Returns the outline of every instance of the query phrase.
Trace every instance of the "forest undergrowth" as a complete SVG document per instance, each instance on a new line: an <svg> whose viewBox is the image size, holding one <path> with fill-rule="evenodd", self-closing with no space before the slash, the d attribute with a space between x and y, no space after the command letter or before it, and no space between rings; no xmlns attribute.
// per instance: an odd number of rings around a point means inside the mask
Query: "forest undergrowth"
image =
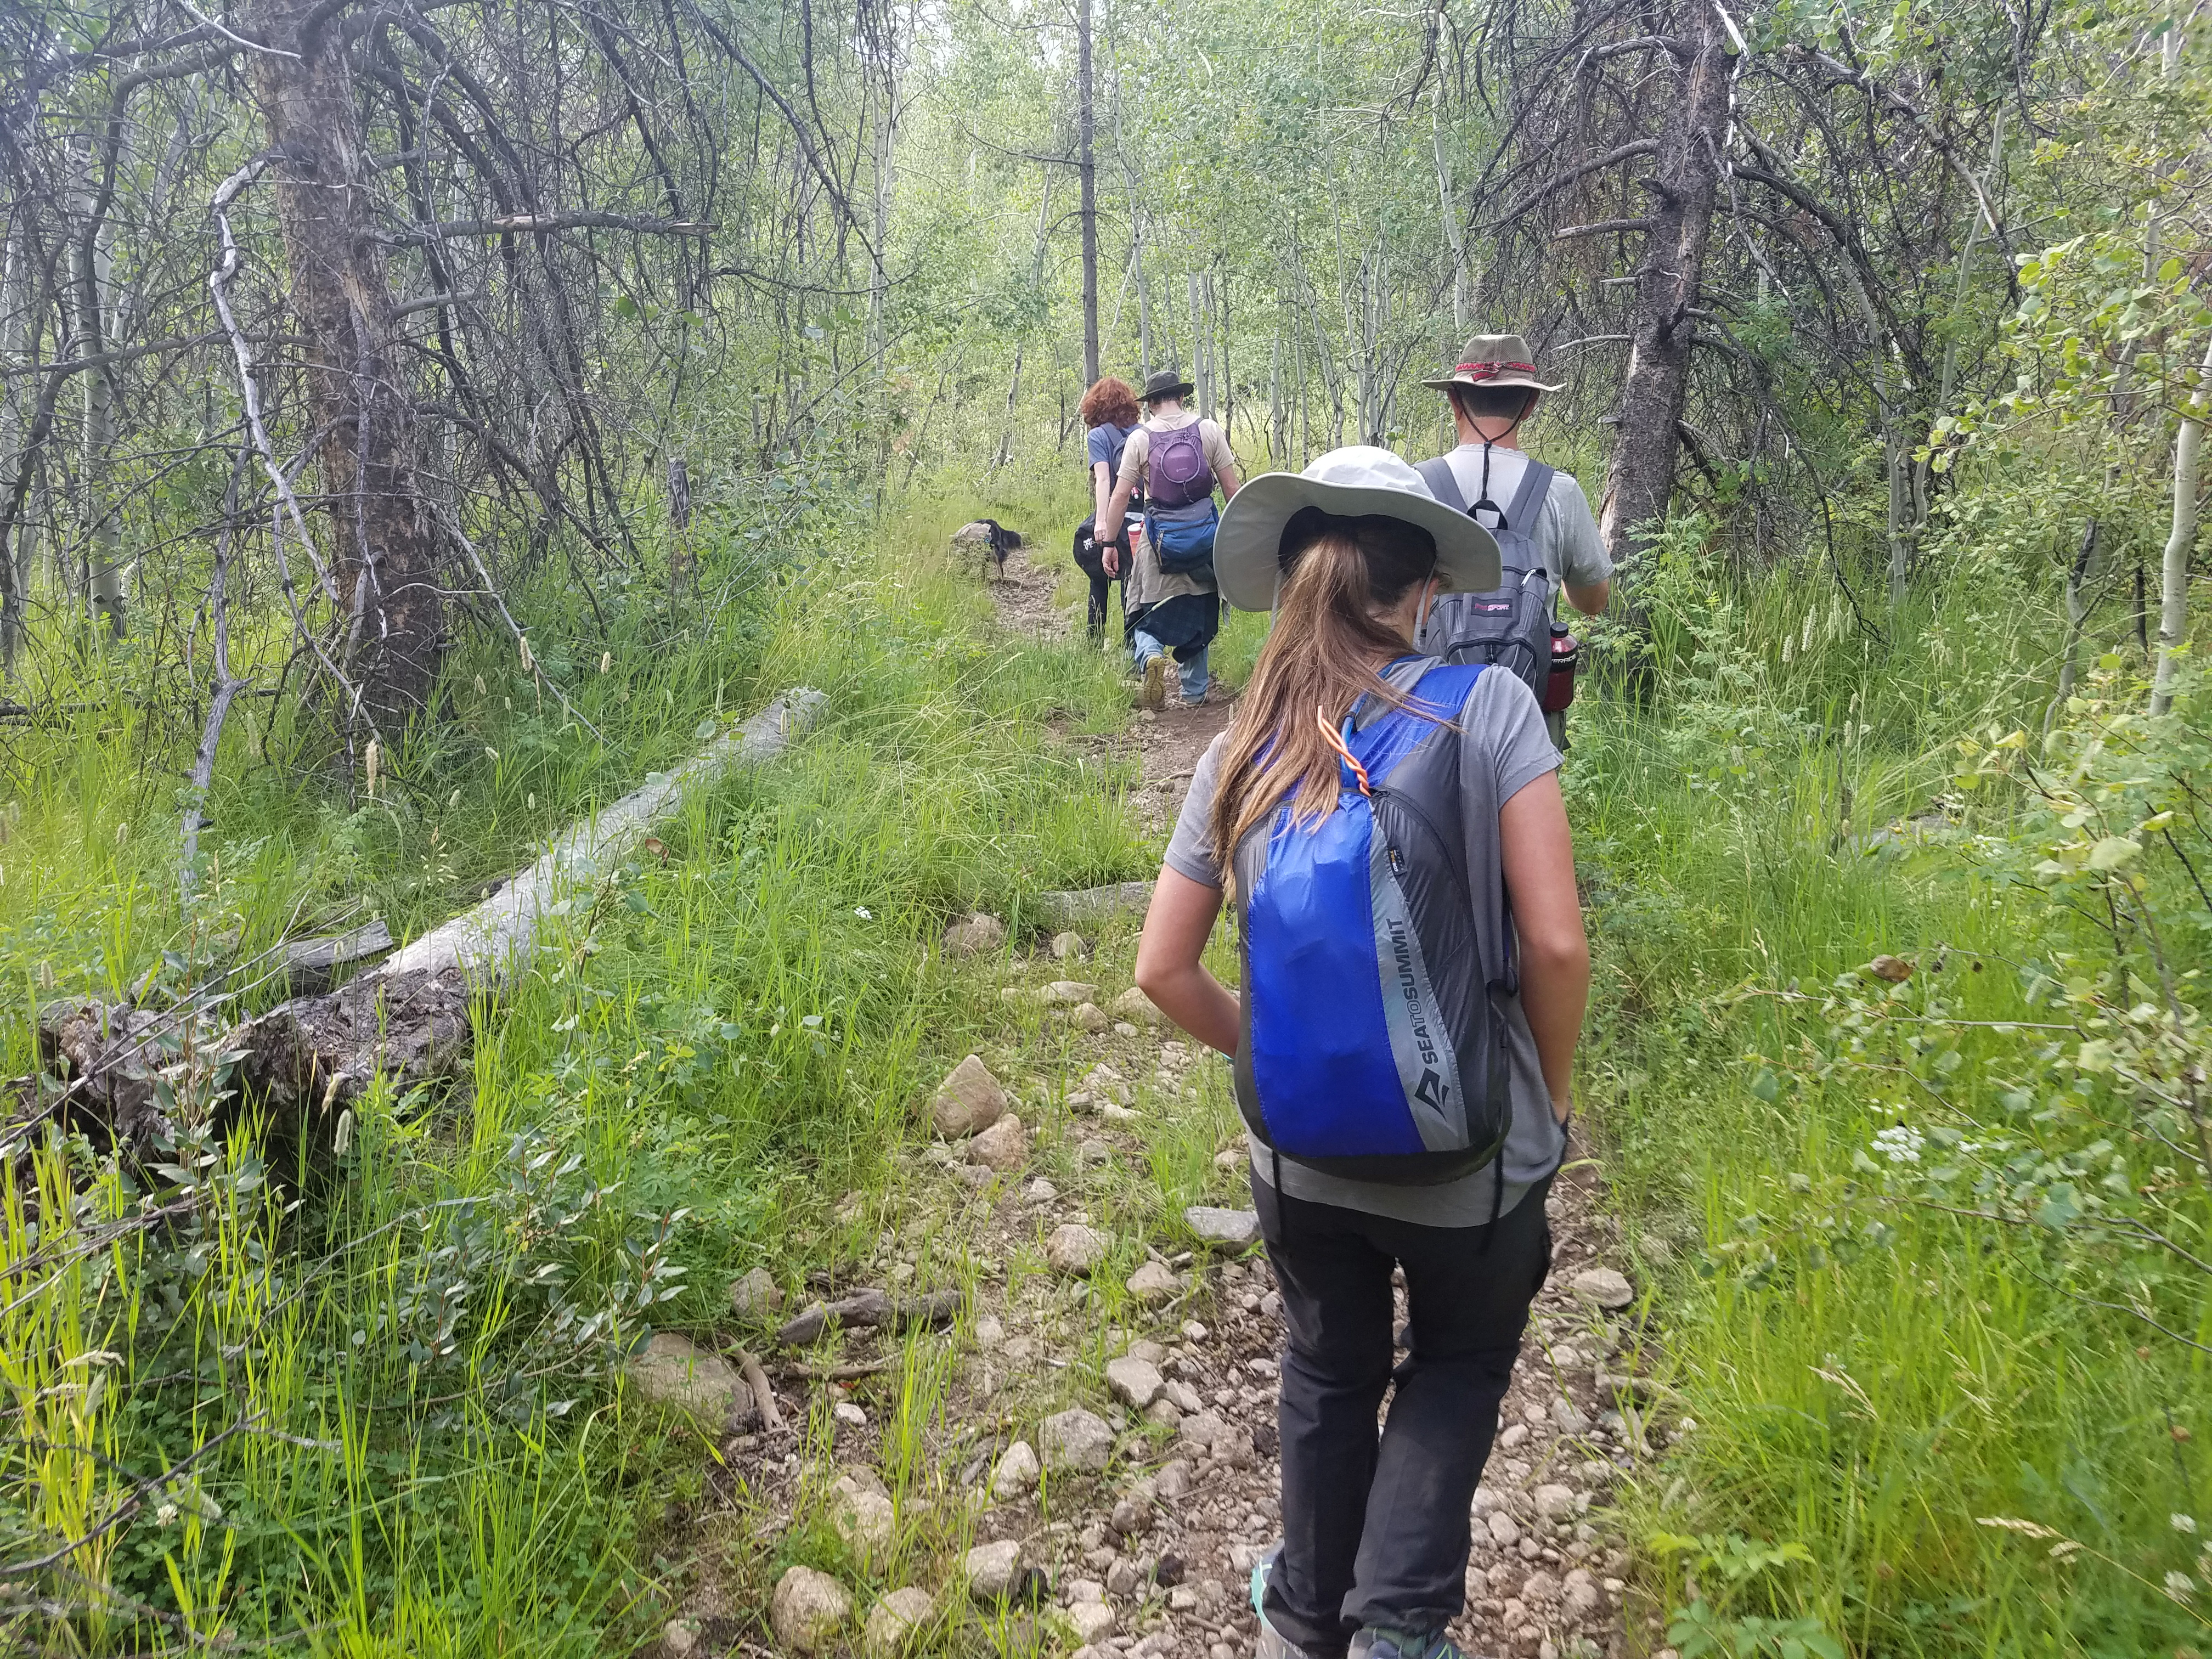
<svg viewBox="0 0 2212 1659"><path fill-rule="evenodd" d="M284 930L380 911L404 934L465 904L546 832L790 684L830 693L828 722L788 758L688 809L658 850L561 918L532 975L479 1013L473 1088L437 1099L372 1095L351 1119L337 1179L309 1179L200 1140L135 1183L57 1139L20 1164L7 1192L0 1516L11 1560L43 1556L50 1651L182 1650L222 1633L349 1654L624 1651L664 1618L662 1516L696 1493L710 1449L616 1386L616 1365L649 1327L711 1330L737 1273L763 1265L787 1285L867 1253L846 1199L890 1182L927 1086L1000 1012L935 956L945 921L977 905L1017 919L1036 891L1145 876L1155 859L1121 803L1130 778L1068 735L1118 730L1128 697L1108 657L995 632L981 585L937 551L969 505L917 496L874 532L831 525L803 558L738 565L720 623L561 666L606 744L541 714L520 665L486 654L451 677L459 720L347 814L243 763L213 809L216 874L190 910L175 896L174 793L128 732L86 728L16 751L0 924L9 1073L27 1070L33 1012L59 995L177 997ZM1578 702L1566 775L1601 969L1582 1093L1586 1130L1651 1286L1686 1436L1624 1502L1643 1577L1682 1654L1796 1652L1821 1636L1863 1653L2191 1653L2204 1645L2205 1196L2197 975L2207 928L2197 796L2212 777L2191 692L2160 721L2139 714L2140 659L2102 657L2044 737L2050 630L2001 556L1963 562L1904 610L1864 621L1831 582L1738 574L1703 520L1682 519L1637 575L1648 631L1611 634L1616 684ZM1054 540L1071 503L1030 498L1001 514ZM192 1200L167 1229L123 1225L153 1192ZM1235 678L1259 638L1242 618L1221 655Z"/></svg>

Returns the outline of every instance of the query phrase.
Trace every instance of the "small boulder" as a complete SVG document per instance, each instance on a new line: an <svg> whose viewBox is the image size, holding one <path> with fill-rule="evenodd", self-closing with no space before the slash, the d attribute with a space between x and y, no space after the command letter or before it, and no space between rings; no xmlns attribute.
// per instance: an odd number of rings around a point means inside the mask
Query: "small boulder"
<svg viewBox="0 0 2212 1659"><path fill-rule="evenodd" d="M1007 1540L979 1546L969 1551L963 1559L963 1574L973 1598L987 1605L1004 1601L1015 1591L1022 1578L1023 1547L1019 1540Z"/></svg>
<svg viewBox="0 0 2212 1659"><path fill-rule="evenodd" d="M1006 1334L1002 1322L994 1316L984 1315L975 1322L973 1334L977 1347L988 1352L998 1349L1006 1341Z"/></svg>
<svg viewBox="0 0 2212 1659"><path fill-rule="evenodd" d="M1571 1486L1558 1483L1547 1483L1536 1487L1532 1495L1534 1504L1539 1515L1547 1521L1555 1522L1571 1517L1576 1510L1576 1493Z"/></svg>
<svg viewBox="0 0 2212 1659"><path fill-rule="evenodd" d="M1635 1292L1628 1279L1617 1270L1607 1267L1589 1267L1578 1272L1571 1280L1571 1290L1577 1297L1601 1310L1618 1310L1628 1307L1635 1299Z"/></svg>
<svg viewBox="0 0 2212 1659"><path fill-rule="evenodd" d="M1134 1410L1143 1411L1160 1395L1164 1381L1157 1366L1137 1358L1125 1356L1109 1362L1105 1368L1105 1377L1111 1395Z"/></svg>
<svg viewBox="0 0 2212 1659"><path fill-rule="evenodd" d="M1119 1018L1141 1026L1164 1027L1171 1023L1141 989L1133 987L1115 998L1109 1006L1111 1012Z"/></svg>
<svg viewBox="0 0 2212 1659"><path fill-rule="evenodd" d="M1195 1206L1187 1208L1183 1215L1187 1225L1204 1243L1230 1249L1245 1249L1260 1241L1260 1221L1255 1211Z"/></svg>
<svg viewBox="0 0 2212 1659"><path fill-rule="evenodd" d="M950 1073L940 1085L933 1103L933 1121L938 1132L950 1139L974 1134L995 1124L1006 1109L1007 1098L1003 1088L978 1056L971 1054Z"/></svg>
<svg viewBox="0 0 2212 1659"><path fill-rule="evenodd" d="M1210 1410L1201 1410L1186 1417L1179 1431L1178 1440L1181 1444L1196 1452L1204 1452L1210 1449L1217 1436L1223 1432L1224 1425L1218 1414Z"/></svg>
<svg viewBox="0 0 2212 1659"><path fill-rule="evenodd" d="M1048 1237L1046 1247L1047 1263L1057 1273L1079 1277L1086 1276L1105 1260L1110 1245L1109 1237L1097 1230L1078 1224L1066 1224L1055 1229Z"/></svg>
<svg viewBox="0 0 2212 1659"><path fill-rule="evenodd" d="M1180 1459L1175 1459L1164 1465L1154 1478L1155 1492L1161 1500L1171 1502L1179 1501L1188 1496L1191 1489L1191 1468L1188 1463Z"/></svg>
<svg viewBox="0 0 2212 1659"><path fill-rule="evenodd" d="M1094 1002L1099 992L1095 985L1073 981L1054 981L1043 987L1042 1000L1047 1006L1074 1006Z"/></svg>
<svg viewBox="0 0 2212 1659"><path fill-rule="evenodd" d="M1127 1291L1143 1305L1152 1306L1165 1303L1179 1294L1183 1287L1179 1279L1166 1267L1158 1261L1146 1261L1126 1282Z"/></svg>
<svg viewBox="0 0 2212 1659"><path fill-rule="evenodd" d="M1174 1379L1163 1383L1162 1396L1177 1410L1187 1415L1203 1411L1203 1403L1195 1389L1180 1379Z"/></svg>
<svg viewBox="0 0 2212 1659"><path fill-rule="evenodd" d="M1063 961L1080 961L1085 953L1085 945L1080 934L1070 930L1055 934L1049 942L1048 950L1054 959Z"/></svg>
<svg viewBox="0 0 2212 1659"><path fill-rule="evenodd" d="M928 1591L909 1586L890 1592L872 1610L864 1630L863 1650L868 1659L895 1659L931 1620L934 1602Z"/></svg>
<svg viewBox="0 0 2212 1659"><path fill-rule="evenodd" d="M1016 1441L1000 1456L992 1474L992 1490L994 1497L1004 1503L1018 1500L1036 1487L1042 1470L1036 1450L1024 1441Z"/></svg>
<svg viewBox="0 0 2212 1659"><path fill-rule="evenodd" d="M1249 1428L1241 1424L1226 1425L1213 1436L1210 1449L1212 1455L1218 1463L1233 1469L1249 1470L1256 1467L1257 1458L1253 1433Z"/></svg>
<svg viewBox="0 0 2212 1659"><path fill-rule="evenodd" d="M1085 1031L1095 1034L1103 1033L1109 1029L1111 1022L1106 1012L1092 1002L1085 1001L1075 1006L1070 1016L1072 1022Z"/></svg>
<svg viewBox="0 0 2212 1659"><path fill-rule="evenodd" d="M1111 1607L1103 1601L1090 1601L1079 1602L1067 1610L1067 1618L1073 1626L1081 1642L1087 1646L1102 1642L1115 1632L1116 1617Z"/></svg>
<svg viewBox="0 0 2212 1659"><path fill-rule="evenodd" d="M781 1307L784 1298L783 1293L766 1268L756 1267L729 1285L729 1296L733 1314L739 1322L750 1323L763 1321Z"/></svg>
<svg viewBox="0 0 2212 1659"><path fill-rule="evenodd" d="M969 1161L1004 1174L1018 1169L1025 1163L1028 1154L1028 1143L1024 1127L1018 1115L1010 1114L1000 1118L969 1142L968 1151Z"/></svg>
<svg viewBox="0 0 2212 1659"><path fill-rule="evenodd" d="M837 1579L804 1565L789 1568L775 1587L770 1604L770 1625L779 1642L787 1649L803 1655L829 1650L853 1610L852 1598Z"/></svg>
<svg viewBox="0 0 2212 1659"><path fill-rule="evenodd" d="M654 1404L687 1413L709 1431L720 1432L726 1425L748 1420L756 1408L750 1387L730 1363L673 1332L657 1332L625 1369L632 1385Z"/></svg>
<svg viewBox="0 0 2212 1659"><path fill-rule="evenodd" d="M888 1558L896 1532L896 1518L893 1503L880 1493L863 1488L848 1476L838 1482L839 1498L832 1520L837 1530L865 1559L879 1561Z"/></svg>
<svg viewBox="0 0 2212 1659"><path fill-rule="evenodd" d="M1006 933L1003 923L994 916L978 911L949 926L944 936L943 945L945 954L963 958L998 951L1006 943Z"/></svg>
<svg viewBox="0 0 2212 1659"><path fill-rule="evenodd" d="M1492 1510L1486 1518L1486 1525L1494 1546L1502 1550L1513 1548L1520 1540L1521 1534L1519 1527L1511 1516L1500 1508Z"/></svg>
<svg viewBox="0 0 2212 1659"><path fill-rule="evenodd" d="M1057 1472L1103 1473L1110 1459L1115 1442L1115 1431L1101 1419L1086 1410L1074 1408L1046 1419L1039 1426L1039 1449L1045 1467Z"/></svg>
<svg viewBox="0 0 2212 1659"><path fill-rule="evenodd" d="M664 1626L660 1640L659 1651L664 1659L684 1659L696 1650L698 1636L684 1620L676 1619L668 1621Z"/></svg>

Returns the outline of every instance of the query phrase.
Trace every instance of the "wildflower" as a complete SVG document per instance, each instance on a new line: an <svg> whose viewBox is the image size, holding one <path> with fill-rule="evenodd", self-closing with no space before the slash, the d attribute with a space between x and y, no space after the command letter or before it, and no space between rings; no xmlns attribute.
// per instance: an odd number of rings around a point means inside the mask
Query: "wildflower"
<svg viewBox="0 0 2212 1659"><path fill-rule="evenodd" d="M2194 1534L2197 1530L2197 1522L2192 1516L2177 1512L2169 1515L2169 1524L2175 1532L2185 1534Z"/></svg>
<svg viewBox="0 0 2212 1659"><path fill-rule="evenodd" d="M2166 1573L2164 1580L2164 1588L2167 1595L2178 1602L2186 1603L2193 1595L2197 1587L2188 1574L2175 1571Z"/></svg>
<svg viewBox="0 0 2212 1659"><path fill-rule="evenodd" d="M854 914L859 918L865 921L872 920L872 913L869 908L864 906L856 906L854 910Z"/></svg>
<svg viewBox="0 0 2212 1659"><path fill-rule="evenodd" d="M1872 1139L1872 1149L1896 1164L1918 1164L1925 1136L1908 1126L1900 1124L1877 1133Z"/></svg>

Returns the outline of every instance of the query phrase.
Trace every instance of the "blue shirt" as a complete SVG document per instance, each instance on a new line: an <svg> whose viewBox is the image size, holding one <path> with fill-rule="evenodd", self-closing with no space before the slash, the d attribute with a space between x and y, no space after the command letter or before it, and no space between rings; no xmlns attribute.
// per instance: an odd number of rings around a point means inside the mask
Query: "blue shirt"
<svg viewBox="0 0 2212 1659"><path fill-rule="evenodd" d="M1102 461L1109 467L1109 489L1113 479L1118 476L1121 459L1129 434L1135 428L1115 425L1110 422L1090 428L1086 441L1087 464L1092 467Z"/></svg>

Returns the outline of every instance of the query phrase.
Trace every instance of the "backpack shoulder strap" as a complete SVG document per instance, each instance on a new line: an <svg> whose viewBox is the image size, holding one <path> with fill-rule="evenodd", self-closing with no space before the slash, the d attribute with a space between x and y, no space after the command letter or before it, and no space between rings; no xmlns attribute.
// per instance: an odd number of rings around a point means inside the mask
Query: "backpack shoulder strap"
<svg viewBox="0 0 2212 1659"><path fill-rule="evenodd" d="M1467 503L1458 485L1448 456L1435 458L1418 464L1416 469L1437 500L1455 512L1464 514L1468 511Z"/></svg>
<svg viewBox="0 0 2212 1659"><path fill-rule="evenodd" d="M1547 495L1556 470L1529 457L1522 480L1504 513L1507 528L1533 538L1534 525Z"/></svg>

